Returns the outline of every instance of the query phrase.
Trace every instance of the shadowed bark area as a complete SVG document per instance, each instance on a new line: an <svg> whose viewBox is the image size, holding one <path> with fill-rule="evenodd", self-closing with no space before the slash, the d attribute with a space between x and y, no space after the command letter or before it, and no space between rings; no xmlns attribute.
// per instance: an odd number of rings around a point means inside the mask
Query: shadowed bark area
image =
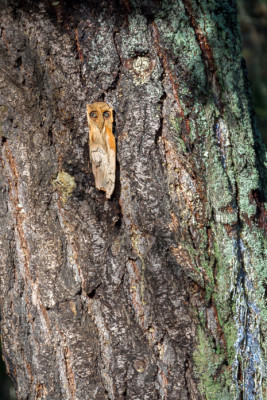
<svg viewBox="0 0 267 400"><path fill-rule="evenodd" d="M266 316L259 311L264 307L264 231L266 224L262 141L255 125L241 49L234 1L62 1L2 1L0 15L0 67L1 173L0 210L2 223L0 284L1 330L4 358L15 385L18 399L82 400L190 400L263 399L263 350L266 333ZM103 100L114 108L117 150L116 187L111 200L95 188L89 158L86 105Z"/></svg>

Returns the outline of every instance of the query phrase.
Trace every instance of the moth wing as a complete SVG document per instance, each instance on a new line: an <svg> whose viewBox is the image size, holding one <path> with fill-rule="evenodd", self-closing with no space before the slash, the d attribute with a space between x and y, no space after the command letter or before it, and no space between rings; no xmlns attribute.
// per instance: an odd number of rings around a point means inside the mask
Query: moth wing
<svg viewBox="0 0 267 400"><path fill-rule="evenodd" d="M106 144L108 155L108 166L106 180L107 185L106 194L106 198L110 198L113 192L115 187L116 169L116 153L115 140L114 136L108 128L106 128Z"/></svg>
<svg viewBox="0 0 267 400"><path fill-rule="evenodd" d="M94 167L99 168L103 160L106 156L106 152L104 148L99 144L97 144L91 143L90 150L90 160L93 166Z"/></svg>
<svg viewBox="0 0 267 400"><path fill-rule="evenodd" d="M95 179L95 185L97 189L106 191L107 182L107 171L109 168L108 157L107 153L104 148L104 147L99 144L95 144L93 143L90 147L90 159L92 164L92 168Z"/></svg>
<svg viewBox="0 0 267 400"><path fill-rule="evenodd" d="M98 105L98 103L94 103L94 105L87 105L87 114L89 129L89 143L90 161L92 165L92 169L95 179L95 185L97 189L102 190L106 192L106 197L110 198L114 190L115 184L116 155L116 147L115 138L112 132L112 125L113 119L112 112L113 108L109 108L111 115L111 120L107 121L104 132L100 132L99 128L90 117L90 111Z"/></svg>

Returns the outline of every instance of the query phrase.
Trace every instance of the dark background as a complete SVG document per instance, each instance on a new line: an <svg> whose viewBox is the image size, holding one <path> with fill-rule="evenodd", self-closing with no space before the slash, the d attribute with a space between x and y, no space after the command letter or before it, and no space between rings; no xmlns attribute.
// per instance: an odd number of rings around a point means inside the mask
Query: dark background
<svg viewBox="0 0 267 400"><path fill-rule="evenodd" d="M259 129L262 134L266 146L267 144L267 47L266 43L267 31L267 0L238 0L238 6L243 42L243 56L247 62L248 76L251 87L251 91ZM0 400L15 400L15 392L10 380L6 374L4 364L0 356ZM1 354L1 345L0 352Z"/></svg>
<svg viewBox="0 0 267 400"><path fill-rule="evenodd" d="M266 146L267 144L267 47L266 43L267 33L267 0L238 0L239 16L241 27L243 43L243 57L245 58L248 70L248 75L250 82L253 101L258 123L258 127L262 135Z"/></svg>

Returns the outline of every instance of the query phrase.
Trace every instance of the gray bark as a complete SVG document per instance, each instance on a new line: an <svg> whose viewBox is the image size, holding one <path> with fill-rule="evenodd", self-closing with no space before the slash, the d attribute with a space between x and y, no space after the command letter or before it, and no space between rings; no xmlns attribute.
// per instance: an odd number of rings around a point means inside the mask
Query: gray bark
<svg viewBox="0 0 267 400"><path fill-rule="evenodd" d="M1 208L1 329L4 359L15 385L18 399L174 400L201 399L262 399L264 316L259 317L263 302L263 254L264 202L261 140L254 123L243 64L234 2L140 1L15 2L1 0L0 70L2 155ZM115 133L117 145L117 170L115 191L110 201L95 187L89 159L86 104L104 100L115 109Z"/></svg>

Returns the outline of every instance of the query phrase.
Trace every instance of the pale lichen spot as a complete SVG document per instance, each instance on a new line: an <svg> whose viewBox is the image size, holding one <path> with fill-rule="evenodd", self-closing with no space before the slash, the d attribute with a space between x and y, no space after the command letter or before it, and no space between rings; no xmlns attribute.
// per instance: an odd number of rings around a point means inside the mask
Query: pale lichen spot
<svg viewBox="0 0 267 400"><path fill-rule="evenodd" d="M76 187L76 185L74 177L63 171L60 171L58 174L56 179L52 180L52 183L58 192L63 204L64 205L67 201Z"/></svg>
<svg viewBox="0 0 267 400"><path fill-rule="evenodd" d="M133 62L133 70L135 74L134 80L135 84L139 85L145 83L149 80L149 76L151 75L153 68L150 58L146 56L138 56Z"/></svg>

